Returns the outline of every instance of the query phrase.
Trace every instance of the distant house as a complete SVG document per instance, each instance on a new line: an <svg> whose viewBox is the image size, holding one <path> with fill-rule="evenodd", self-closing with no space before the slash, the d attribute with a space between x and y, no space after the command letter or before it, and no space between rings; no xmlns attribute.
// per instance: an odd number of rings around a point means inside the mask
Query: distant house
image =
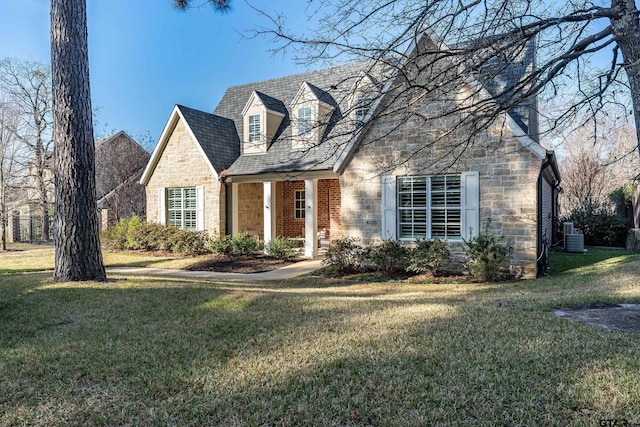
<svg viewBox="0 0 640 427"><path fill-rule="evenodd" d="M375 115L381 105L397 102L398 75L362 62L273 79L229 88L212 114L176 104L141 179L147 190L147 219L187 229L234 235L246 229L267 243L277 235L304 239L306 256L316 256L319 236L333 239L350 235L366 243L393 238L410 244L421 238L446 240L457 260L462 258L463 240L476 236L484 220L491 219L494 230L511 246L510 267L514 274L535 278L545 244L553 240L557 211L556 195L560 180L554 153L543 148L536 139L538 122L534 98L499 118L477 135L484 143L470 147L456 158L444 137L424 151L415 150L447 132L446 123L426 125L418 120L403 120L402 105L393 114ZM510 70L532 70L533 50L527 48ZM439 100L418 96L411 99L413 109L437 109ZM417 45L427 45L432 41L425 35ZM518 78L515 72L495 78ZM487 94L494 82L485 82Z"/></svg>
<svg viewBox="0 0 640 427"><path fill-rule="evenodd" d="M146 210L145 187L138 182L149 159L150 155L128 135L123 130L97 142L95 151L97 207L100 215L101 230L111 224L119 218L134 215L144 216ZM29 178L22 190L23 198L14 206L9 231L9 241L27 241L42 240L39 234L42 218L42 214L32 182ZM53 166L52 153L48 153L47 157L50 167L44 171L52 210L54 201ZM53 236L53 226L49 238ZM48 212L52 216L54 212Z"/></svg>
<svg viewBox="0 0 640 427"><path fill-rule="evenodd" d="M112 224L120 218L127 217L134 215L144 216L146 211L145 187L138 182L151 156L125 132L120 131L96 143L95 159L96 163L96 190L98 202L98 208L101 214L101 228L103 229Z"/></svg>

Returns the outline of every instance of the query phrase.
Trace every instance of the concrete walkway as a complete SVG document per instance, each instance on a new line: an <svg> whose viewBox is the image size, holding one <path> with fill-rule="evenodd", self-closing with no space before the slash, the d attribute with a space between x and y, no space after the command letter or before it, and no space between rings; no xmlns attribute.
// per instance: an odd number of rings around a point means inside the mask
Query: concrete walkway
<svg viewBox="0 0 640 427"><path fill-rule="evenodd" d="M310 273L321 267L322 259L312 259L295 263L272 271L257 273L230 273L207 271L192 271L172 269L164 269L149 267L110 267L106 269L108 274L117 274L143 276L153 276L170 277L209 280L207 279L224 280L251 281L282 280L296 277L301 275Z"/></svg>

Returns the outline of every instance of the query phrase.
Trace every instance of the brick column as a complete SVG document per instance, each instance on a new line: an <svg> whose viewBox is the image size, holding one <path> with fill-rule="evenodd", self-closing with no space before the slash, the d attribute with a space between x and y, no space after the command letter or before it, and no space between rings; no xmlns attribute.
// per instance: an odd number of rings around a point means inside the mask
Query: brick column
<svg viewBox="0 0 640 427"><path fill-rule="evenodd" d="M231 183L231 205L232 203L231 210L231 235L234 236L238 234L239 230L239 210L238 189L239 183Z"/></svg>

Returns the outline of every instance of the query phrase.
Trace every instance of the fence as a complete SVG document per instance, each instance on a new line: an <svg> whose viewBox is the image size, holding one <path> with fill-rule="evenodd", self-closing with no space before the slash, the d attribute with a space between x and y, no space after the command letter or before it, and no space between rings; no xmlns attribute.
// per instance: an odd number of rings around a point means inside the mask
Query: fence
<svg viewBox="0 0 640 427"><path fill-rule="evenodd" d="M30 243L50 241L53 240L53 217L49 217L49 230L48 235L45 239L42 234L43 226L43 220L42 216L22 216L14 215L12 218L10 223L12 240L15 242L26 242Z"/></svg>

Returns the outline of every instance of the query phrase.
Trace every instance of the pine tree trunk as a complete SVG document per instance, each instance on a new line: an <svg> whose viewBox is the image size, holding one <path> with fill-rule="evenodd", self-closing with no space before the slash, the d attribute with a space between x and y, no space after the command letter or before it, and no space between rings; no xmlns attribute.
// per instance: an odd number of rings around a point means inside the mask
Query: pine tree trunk
<svg viewBox="0 0 640 427"><path fill-rule="evenodd" d="M106 280L99 239L95 183L95 150L93 136L89 80L86 11L86 0L51 0L51 51L53 86L55 162L55 264L54 281Z"/></svg>
<svg viewBox="0 0 640 427"><path fill-rule="evenodd" d="M615 13L615 15L611 20L612 29L618 45L622 53L624 61L624 66L629 82L635 120L637 137L639 142L638 149L640 154L640 22L638 18L638 10L635 5L635 0L611 0L611 6Z"/></svg>

